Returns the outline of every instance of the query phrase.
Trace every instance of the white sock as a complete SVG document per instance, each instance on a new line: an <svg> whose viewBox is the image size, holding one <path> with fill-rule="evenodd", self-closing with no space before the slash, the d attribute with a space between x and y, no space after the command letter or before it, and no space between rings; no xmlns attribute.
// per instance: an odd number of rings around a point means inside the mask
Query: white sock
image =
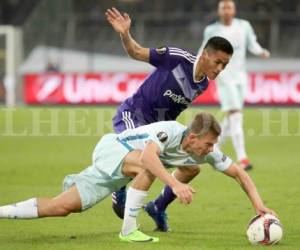
<svg viewBox="0 0 300 250"><path fill-rule="evenodd" d="M127 196L125 206L125 210L123 223L122 228L122 235L127 235L137 228L137 223L136 219L142 206L144 202L144 199L148 196L148 192L140 190L134 189L136 188L129 187L129 188L127 192Z"/></svg>
<svg viewBox="0 0 300 250"><path fill-rule="evenodd" d="M244 137L243 124L243 116L241 112L236 112L234 113L229 115L228 120L229 118L229 123L231 134L233 145L234 148L237 156L237 160L239 161L243 159L247 158L245 147Z"/></svg>
<svg viewBox="0 0 300 250"><path fill-rule="evenodd" d="M33 198L31 199L14 204L3 206L0 207L0 218L20 219L25 219L36 218L38 217L37 204L37 198Z"/></svg>
<svg viewBox="0 0 300 250"><path fill-rule="evenodd" d="M224 142L227 140L231 133L230 132L229 120L227 116L222 120L221 125L221 135L219 137L218 144L217 142L216 146L219 150Z"/></svg>

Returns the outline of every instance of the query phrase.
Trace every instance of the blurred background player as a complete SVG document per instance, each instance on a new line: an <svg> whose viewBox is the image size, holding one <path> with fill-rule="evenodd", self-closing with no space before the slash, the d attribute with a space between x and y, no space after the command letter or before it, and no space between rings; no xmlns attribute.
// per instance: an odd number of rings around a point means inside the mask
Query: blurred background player
<svg viewBox="0 0 300 250"><path fill-rule="evenodd" d="M267 58L271 55L267 50L262 48L257 41L256 36L249 22L243 19L235 18L236 12L235 2L232 0L220 0L218 6L218 12L219 20L212 24L207 26L204 31L204 37L200 52L208 39L213 36L220 36L225 38L230 41L234 48L233 56L225 70L216 78L217 89L221 105L221 110L227 113L221 124L222 132L218 145L219 147L225 142L228 137L231 137L233 145L239 164L246 170L253 168L246 153L243 126L243 116L242 111L247 90L246 54L248 49L253 54L261 57L262 58Z"/></svg>
<svg viewBox="0 0 300 250"><path fill-rule="evenodd" d="M233 52L232 46L226 39L219 37L213 37L207 41L203 51L196 56L182 49L173 47L148 48L144 48L133 39L130 34L131 20L127 13L122 14L115 8L107 9L106 16L108 21L112 26L120 35L124 48L128 55L134 59L150 63L156 68L146 79L134 95L126 99L119 107L116 114L113 119L113 125L115 132L119 133L125 130L134 128L155 122L165 120L175 120L181 112L187 108L195 98L196 98L208 87L208 79L215 79L218 74L225 68ZM124 186L121 190L112 194L113 208L115 212L120 218L124 218L124 211L126 196L126 190ZM188 182L196 176L199 172L199 168L197 166L186 169L177 169L174 174L179 181ZM172 201L175 196L170 189L170 195ZM166 196L167 202L170 200Z"/></svg>

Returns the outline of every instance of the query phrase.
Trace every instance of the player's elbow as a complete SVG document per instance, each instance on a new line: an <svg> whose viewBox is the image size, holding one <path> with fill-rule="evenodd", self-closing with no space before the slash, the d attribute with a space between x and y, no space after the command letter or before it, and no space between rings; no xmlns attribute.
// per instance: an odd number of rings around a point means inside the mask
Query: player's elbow
<svg viewBox="0 0 300 250"><path fill-rule="evenodd" d="M134 48L129 51L128 52L129 56L134 59L136 60L145 61L146 59L145 53L145 49L139 46L135 46Z"/></svg>

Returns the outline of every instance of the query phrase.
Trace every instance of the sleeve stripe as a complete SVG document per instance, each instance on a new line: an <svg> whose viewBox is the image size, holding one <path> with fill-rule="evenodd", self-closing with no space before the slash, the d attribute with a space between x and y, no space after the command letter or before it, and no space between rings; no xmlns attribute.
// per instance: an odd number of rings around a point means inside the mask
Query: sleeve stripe
<svg viewBox="0 0 300 250"><path fill-rule="evenodd" d="M126 118L125 116L125 112L122 112L122 119L125 124L126 128L127 129L131 129L131 125L130 124Z"/></svg>
<svg viewBox="0 0 300 250"><path fill-rule="evenodd" d="M135 129L135 125L131 117L131 112L127 112L129 122L131 123L133 129L134 127Z"/></svg>
<svg viewBox="0 0 300 250"><path fill-rule="evenodd" d="M197 57L192 54L184 50L178 48L172 47L170 47L169 50L171 52L176 52L181 53L187 56L192 58L193 60L193 58L196 59L196 58Z"/></svg>
<svg viewBox="0 0 300 250"><path fill-rule="evenodd" d="M130 117L130 112L123 111L122 114L122 119L124 122L127 130L128 129L134 129L135 127L135 126L131 118Z"/></svg>
<svg viewBox="0 0 300 250"><path fill-rule="evenodd" d="M170 51L170 55L175 55L180 56L188 60L189 62L194 63L195 61L195 59L193 58L191 58L181 53L175 52L177 53L173 52Z"/></svg>

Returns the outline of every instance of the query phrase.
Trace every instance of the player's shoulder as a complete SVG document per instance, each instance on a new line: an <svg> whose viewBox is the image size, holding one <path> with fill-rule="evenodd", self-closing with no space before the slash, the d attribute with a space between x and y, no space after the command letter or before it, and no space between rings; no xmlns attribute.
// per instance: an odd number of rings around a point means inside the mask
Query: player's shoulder
<svg viewBox="0 0 300 250"><path fill-rule="evenodd" d="M205 28L205 32L206 30L207 32L213 30L220 25L220 22L218 20L214 20L209 23L208 24Z"/></svg>
<svg viewBox="0 0 300 250"><path fill-rule="evenodd" d="M169 135L179 134L186 130L186 126L176 121L159 121L161 122L154 123L152 123L156 125L153 125L154 131L159 132L164 132L168 134Z"/></svg>
<svg viewBox="0 0 300 250"><path fill-rule="evenodd" d="M169 46L168 49L170 55L187 62L194 63L196 59L196 55L195 55L187 50L177 47Z"/></svg>
<svg viewBox="0 0 300 250"><path fill-rule="evenodd" d="M164 127L168 127L176 129L184 129L187 127L177 121L172 120L170 121L162 121L158 122L159 126Z"/></svg>
<svg viewBox="0 0 300 250"><path fill-rule="evenodd" d="M176 121L159 121L161 122L156 122L149 125L152 128L147 131L151 134L162 143L164 143L177 142L182 135L182 133L186 130L185 126Z"/></svg>
<svg viewBox="0 0 300 250"><path fill-rule="evenodd" d="M239 18L234 18L234 20L237 24L242 26L246 26L246 27L251 25L249 21L245 19Z"/></svg>

